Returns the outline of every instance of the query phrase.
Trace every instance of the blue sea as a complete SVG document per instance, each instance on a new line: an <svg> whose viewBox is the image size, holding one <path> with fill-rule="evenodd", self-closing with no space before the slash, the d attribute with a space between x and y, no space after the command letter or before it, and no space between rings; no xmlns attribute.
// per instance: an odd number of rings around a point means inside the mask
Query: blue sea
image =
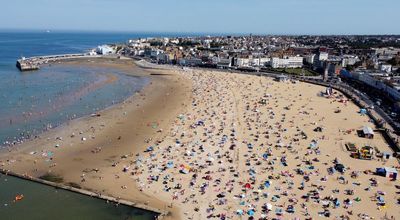
<svg viewBox="0 0 400 220"><path fill-rule="evenodd" d="M59 125L71 119L88 115L113 104L121 102L136 91L141 89L149 80L145 78L128 76L119 70L102 68L55 65L48 67L44 67L37 71L21 72L15 66L16 60L23 56L28 57L34 56L70 53L79 53L87 51L99 45L110 43L123 43L130 39L147 37L164 36L158 33L79 33L67 32L63 33L31 32L18 32L12 33L0 32L0 146L9 146L35 136L48 129ZM117 75L118 81L103 85L110 73Z"/></svg>

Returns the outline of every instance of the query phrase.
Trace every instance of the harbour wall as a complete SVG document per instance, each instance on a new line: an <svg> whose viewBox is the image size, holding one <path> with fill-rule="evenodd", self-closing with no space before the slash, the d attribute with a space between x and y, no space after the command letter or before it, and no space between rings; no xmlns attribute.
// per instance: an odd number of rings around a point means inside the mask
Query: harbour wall
<svg viewBox="0 0 400 220"><path fill-rule="evenodd" d="M17 59L16 65L21 71L25 71L36 70L40 68L40 66L48 63L71 59L80 58L96 58L103 57L103 55L99 55L90 53L80 53L76 54L64 54L56 55L38 56L26 58L22 58L18 60Z"/></svg>

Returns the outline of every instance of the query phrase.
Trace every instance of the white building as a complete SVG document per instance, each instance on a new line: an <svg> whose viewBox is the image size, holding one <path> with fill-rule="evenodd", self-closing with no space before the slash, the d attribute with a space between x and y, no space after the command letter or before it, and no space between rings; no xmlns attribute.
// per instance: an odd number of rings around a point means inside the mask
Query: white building
<svg viewBox="0 0 400 220"><path fill-rule="evenodd" d="M220 68L230 68L231 66L231 59L227 58L220 58L217 63L217 67Z"/></svg>
<svg viewBox="0 0 400 220"><path fill-rule="evenodd" d="M389 77L381 77L382 74L370 74L362 72L357 72L353 73L354 78L359 79L357 80L361 81L370 86L380 90L384 92L389 96L395 100L400 101L400 86L393 86L395 85L390 86L390 85L384 82L385 81L391 78Z"/></svg>
<svg viewBox="0 0 400 220"><path fill-rule="evenodd" d="M234 61L234 65L240 67L246 67L250 66L250 59L248 58L235 58Z"/></svg>
<svg viewBox="0 0 400 220"><path fill-rule="evenodd" d="M234 65L238 67L250 67L250 66L254 67L261 66L265 66L270 62L271 58L265 57L259 57L257 58L235 58L234 61Z"/></svg>
<svg viewBox="0 0 400 220"><path fill-rule="evenodd" d="M359 56L351 55L344 55L342 58L342 67L346 67L350 65L350 66L353 65L359 61L361 60L357 57Z"/></svg>
<svg viewBox="0 0 400 220"><path fill-rule="evenodd" d="M318 55L318 61L324 61L328 60L329 54L326 52L320 52Z"/></svg>
<svg viewBox="0 0 400 220"><path fill-rule="evenodd" d="M309 64L313 64L314 62L315 56L317 55L313 54L311 54L306 56L305 57L305 62Z"/></svg>
<svg viewBox="0 0 400 220"><path fill-rule="evenodd" d="M99 54L104 55L108 54L112 54L115 53L114 49L111 47L107 45L100 45L102 46L98 46L96 49L96 53Z"/></svg>
<svg viewBox="0 0 400 220"><path fill-rule="evenodd" d="M384 72L389 73L392 71L392 65L388 64L380 64L379 69Z"/></svg>
<svg viewBox="0 0 400 220"><path fill-rule="evenodd" d="M286 57L282 59L280 58L275 57L271 58L270 64L272 68L301 68L303 65L303 57L297 56L295 57Z"/></svg>
<svg viewBox="0 0 400 220"><path fill-rule="evenodd" d="M186 66L196 66L202 64L202 60L197 58L183 58L178 60L179 65Z"/></svg>
<svg viewBox="0 0 400 220"><path fill-rule="evenodd" d="M270 63L271 58L267 57L262 57L258 58L255 58L252 60L256 59L258 62L258 66L265 66Z"/></svg>

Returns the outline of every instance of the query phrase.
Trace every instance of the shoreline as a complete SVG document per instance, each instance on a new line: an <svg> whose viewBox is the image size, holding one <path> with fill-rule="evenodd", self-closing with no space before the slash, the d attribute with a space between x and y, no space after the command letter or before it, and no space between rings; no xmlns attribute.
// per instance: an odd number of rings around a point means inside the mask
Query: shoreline
<svg viewBox="0 0 400 220"><path fill-rule="evenodd" d="M62 65L69 66L67 65L82 66L92 66L96 67L101 66L107 68L113 68L127 71L132 71L123 66L127 63L121 64L111 64L117 61L117 63L120 59L113 57L107 57L103 56L95 57L91 57L84 57L76 58L76 57L65 59L52 61L40 65L50 68L57 65ZM8 150L6 149L17 147L35 139L40 137L43 134L67 125L70 121L77 120L82 120L91 116L96 113L88 113L90 114L85 114L79 117L67 119L60 123L52 124L51 128L44 129L37 133L31 135L31 138L26 139L22 138L23 143L19 143L19 140L15 145L9 146L0 144L0 152ZM96 112L97 113L114 107L128 100L133 97L137 93L143 90L151 81L151 74L145 74L146 70L143 69L134 62L132 66L137 73L130 73L126 72L122 73L126 76L142 77L146 76L150 81L141 88L120 101L111 104L103 108ZM104 74L107 78L105 82L100 82L102 83L101 87L116 80L118 80L118 76L112 73ZM94 86L98 86L95 81Z"/></svg>
<svg viewBox="0 0 400 220"><path fill-rule="evenodd" d="M19 146L16 146L17 149L3 149L3 153L0 157L0 161L3 161L3 167L5 159L11 153L18 156L18 152L29 151L29 148L33 150L35 143L32 143L45 139L46 137L53 136L64 131L75 124L87 124L98 123L104 115L112 115L114 111L118 111L125 106L131 106L144 104L145 106L148 101L144 100L143 96L149 95L150 91L156 88L155 84L172 84L170 78L175 78L174 75L159 73L165 71L165 70L146 69L142 68L135 64L134 65L133 60L125 60L122 62L132 62L129 66L118 64L119 60L107 58L95 58L97 61L88 65L105 65L135 72L134 75L145 76L149 77L150 82L138 91L119 103L116 103L103 109L98 112L101 116L99 118L88 115L67 121L56 127L39 135L39 138L30 140ZM148 206L149 200L148 195L143 197L147 199L140 199L140 195L139 198L129 200L139 208ZM60 64L73 65L81 65L82 60L80 57L78 60L74 59L64 60ZM158 205L154 205L152 210L164 210L160 213L166 216L167 210L159 207L167 207L167 204L158 203ZM20 167L20 172L16 171L23 176L28 173L26 168ZM109 195L115 198L120 198L120 196L116 196L111 193ZM94 192L98 190L97 188L92 190L88 189L89 191ZM31 175L35 177L41 176L38 174ZM151 74L156 70L158 74ZM134 71L140 70L139 74ZM140 148L135 151L141 152ZM26 172L21 172L22 169ZM139 200L139 202L135 201L133 200ZM127 73L126 75L132 75ZM131 69L133 66L134 70Z"/></svg>

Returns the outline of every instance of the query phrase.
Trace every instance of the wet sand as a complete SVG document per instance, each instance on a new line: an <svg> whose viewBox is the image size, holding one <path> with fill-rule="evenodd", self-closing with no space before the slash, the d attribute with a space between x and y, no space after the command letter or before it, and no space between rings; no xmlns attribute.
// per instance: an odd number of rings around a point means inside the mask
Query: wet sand
<svg viewBox="0 0 400 220"><path fill-rule="evenodd" d="M171 219L204 219L208 217L214 219L247 219L252 215L257 218L320 218L329 212L329 219L337 218L362 219L400 216L397 201L398 182L366 172L382 166L399 166L394 158L387 160L377 158L370 161L351 158L345 147L346 142L352 142L359 146L370 145L384 152L392 152L378 131L373 139L360 138L356 131L366 125L375 128L367 116L359 114L359 108L336 92L333 97L321 97L320 93L326 91L324 87L304 83L276 82L269 78L231 73L197 70L145 70L141 73L151 75L152 83L142 91L121 104L100 112L100 116L75 120L64 126L53 130L7 154L0 154L0 167L38 177L48 172L61 175L66 183L72 182L94 191L172 211ZM343 174L338 173L328 174L328 169L334 166L335 159L346 166L348 170ZM387 206L378 206L376 200L380 193L385 200ZM130 68L129 65L110 63L123 68ZM294 209L294 213L288 213L289 207ZM320 126L322 131L313 131ZM340 204L334 207L337 200Z"/></svg>

